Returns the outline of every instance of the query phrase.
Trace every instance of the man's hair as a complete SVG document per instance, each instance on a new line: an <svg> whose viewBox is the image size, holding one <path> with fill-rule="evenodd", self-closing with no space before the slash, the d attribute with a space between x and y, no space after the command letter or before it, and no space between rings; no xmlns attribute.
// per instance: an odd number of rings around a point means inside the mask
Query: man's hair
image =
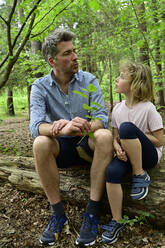
<svg viewBox="0 0 165 248"><path fill-rule="evenodd" d="M58 52L57 46L60 42L65 41L72 41L73 37L74 37L74 33L69 31L62 28L57 28L59 29L55 29L45 40L42 45L42 52L45 59L48 63L48 60L50 57L54 59L56 56Z"/></svg>
<svg viewBox="0 0 165 248"><path fill-rule="evenodd" d="M120 66L120 70L124 70L130 76L131 80L130 84L131 84L132 101L135 103L142 101L153 101L154 99L153 86L153 82L151 70L149 66L145 64L128 61Z"/></svg>

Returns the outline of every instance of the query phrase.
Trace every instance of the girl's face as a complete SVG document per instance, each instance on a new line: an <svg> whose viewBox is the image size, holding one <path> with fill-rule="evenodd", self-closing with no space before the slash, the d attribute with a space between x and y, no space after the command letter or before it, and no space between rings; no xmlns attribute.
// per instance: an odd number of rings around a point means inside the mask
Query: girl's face
<svg viewBox="0 0 165 248"><path fill-rule="evenodd" d="M115 88L117 93L122 93L126 95L130 93L131 78L128 73L128 72L125 71L121 71L119 77L116 78L116 88Z"/></svg>

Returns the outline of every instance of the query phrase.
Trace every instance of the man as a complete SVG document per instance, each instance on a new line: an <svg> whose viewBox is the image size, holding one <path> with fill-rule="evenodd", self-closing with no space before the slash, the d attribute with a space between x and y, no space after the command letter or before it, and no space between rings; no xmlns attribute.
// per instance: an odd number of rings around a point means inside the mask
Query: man
<svg viewBox="0 0 165 248"><path fill-rule="evenodd" d="M58 168L68 167L74 164L82 162L75 147L79 144L89 153L93 152L93 159L90 172L91 178L90 193L90 197L84 214L83 221L80 231L80 237L77 238L76 243L79 244L90 245L94 244L97 236L98 217L99 213L100 201L105 185L105 171L107 166L112 159L113 150L112 145L112 135L108 129L108 116L103 101L99 85L97 80L92 74L78 70L78 60L72 40L74 34L64 29L56 29L53 33L48 36L43 44L42 53L52 69L50 74L35 81L32 86L31 97L31 114L30 123L31 135L35 138L33 148L36 169L39 175L42 185L52 209L52 215L46 228L39 239L42 244L53 245L56 241L55 233L60 233L64 225L68 222L61 199L59 188L59 173ZM83 103L88 103L91 107L94 101L104 107L96 109L90 113L93 120L90 120L88 110L83 108ZM97 88L96 92L88 92L89 83L93 84ZM86 97L74 93L73 90L83 92L88 96ZM88 133L93 131L94 139L89 138Z"/></svg>

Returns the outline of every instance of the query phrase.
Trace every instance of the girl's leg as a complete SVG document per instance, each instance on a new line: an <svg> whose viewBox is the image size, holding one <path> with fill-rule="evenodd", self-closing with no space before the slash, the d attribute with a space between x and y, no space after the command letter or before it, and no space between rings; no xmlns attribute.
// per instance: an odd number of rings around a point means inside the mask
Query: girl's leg
<svg viewBox="0 0 165 248"><path fill-rule="evenodd" d="M117 221L122 219L122 209L123 193L121 185L121 180L126 173L131 169L130 161L124 162L115 157L107 168L106 175L107 180L106 184L108 197L112 215L112 220L106 225L101 226L103 227L104 231L102 235L102 241L108 244L111 244L117 241L118 237L120 233L124 228L124 224L120 223Z"/></svg>
<svg viewBox="0 0 165 248"><path fill-rule="evenodd" d="M106 173L106 186L108 198L111 210L112 215L112 219L116 220L121 220L122 218L122 207L123 197L123 193L121 185L121 181L124 175L129 171L131 171L131 166L129 161L126 162L119 160L116 156L112 161L107 168Z"/></svg>
<svg viewBox="0 0 165 248"><path fill-rule="evenodd" d="M121 142L123 148L126 152L131 163L133 172L136 175L143 174L143 169L147 169L151 168L157 164L158 159L157 152L154 146L151 142L140 129L136 127L133 123L129 122L125 122L120 125L119 132L119 134Z"/></svg>
<svg viewBox="0 0 165 248"><path fill-rule="evenodd" d="M123 192L121 186L121 184L107 183L106 182L106 186L108 198L110 206L113 219L117 221L122 219L122 206L123 196Z"/></svg>
<svg viewBox="0 0 165 248"><path fill-rule="evenodd" d="M147 169L151 168L157 164L158 158L157 152L154 146L151 142L140 129L136 127L133 123L127 122L125 122L120 125L119 132L119 134L121 142L121 144L127 155L131 163L132 168L133 172L133 182L132 186L131 195L132 199L137 200L143 199L148 193L148 187L150 183L151 183L150 178L146 171L143 171L143 169Z"/></svg>
<svg viewBox="0 0 165 248"><path fill-rule="evenodd" d="M131 163L132 167L132 171L134 175L139 175L144 173L142 166L142 147L140 142L138 138L136 139L123 139L121 140L121 144L129 159Z"/></svg>

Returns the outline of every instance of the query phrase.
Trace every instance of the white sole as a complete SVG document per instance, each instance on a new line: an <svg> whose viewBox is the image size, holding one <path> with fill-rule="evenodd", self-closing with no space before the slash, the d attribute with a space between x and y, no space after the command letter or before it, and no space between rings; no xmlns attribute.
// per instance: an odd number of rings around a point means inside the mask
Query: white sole
<svg viewBox="0 0 165 248"><path fill-rule="evenodd" d="M47 244L43 242L40 240L40 243L46 245L53 246L55 243L56 242L48 243Z"/></svg>
<svg viewBox="0 0 165 248"><path fill-rule="evenodd" d="M91 246L95 244L95 240L87 244L82 244L84 243L79 242L76 240L75 244L78 245Z"/></svg>

